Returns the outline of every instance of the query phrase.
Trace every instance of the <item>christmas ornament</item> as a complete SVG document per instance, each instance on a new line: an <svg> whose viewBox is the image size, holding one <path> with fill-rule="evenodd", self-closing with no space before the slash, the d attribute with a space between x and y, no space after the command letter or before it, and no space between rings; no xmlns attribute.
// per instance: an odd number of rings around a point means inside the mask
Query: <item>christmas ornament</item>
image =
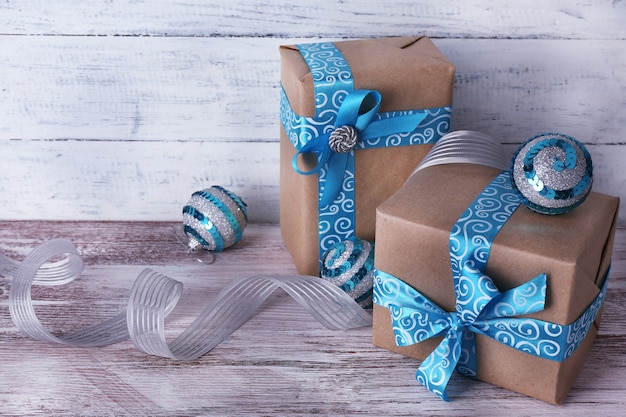
<svg viewBox="0 0 626 417"><path fill-rule="evenodd" d="M372 308L372 295L374 268L374 245L367 241L355 237L351 237L344 241L337 243L326 251L322 257L322 264L320 274L321 278L328 280L335 284L349 295L363 308Z"/></svg>
<svg viewBox="0 0 626 417"><path fill-rule="evenodd" d="M553 215L566 213L579 205L585 200L591 189L592 183L592 163L590 155L584 146L574 138L560 133L546 133L532 138L522 145L514 155L510 172L513 186L522 196L522 203L536 212Z"/></svg>
<svg viewBox="0 0 626 417"><path fill-rule="evenodd" d="M209 188L194 192L188 202L183 208L183 230L189 239L188 246L190 250L196 250L200 247L208 251L220 252L241 240L242 234L247 224L247 207L245 203L240 197L220 186L213 186Z"/></svg>

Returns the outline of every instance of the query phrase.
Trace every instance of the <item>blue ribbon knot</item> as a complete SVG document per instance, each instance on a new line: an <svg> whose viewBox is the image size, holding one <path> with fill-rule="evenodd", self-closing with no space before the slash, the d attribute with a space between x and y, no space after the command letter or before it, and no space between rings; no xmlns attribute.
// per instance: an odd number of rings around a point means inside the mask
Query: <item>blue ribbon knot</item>
<svg viewBox="0 0 626 417"><path fill-rule="evenodd" d="M388 303L392 318L392 325L398 346L408 346L435 337L444 335L444 339L437 347L422 363L417 372L416 379L447 402L448 398L445 389L455 369L466 376L476 377L475 334L483 334L497 339L498 330L497 322L504 318L508 319L509 325L514 326L527 320L513 317L537 312L544 309L547 284L546 275L542 274L523 284L503 293L498 290L489 277L465 264L463 270L463 278L479 284L473 287L477 289L467 298L458 296L459 291L463 291L463 286L455 288L457 295L456 312L447 312L423 295L396 278L381 271L376 272L378 285L383 285L382 280L391 281L403 289L398 292L408 295L396 303Z"/></svg>
<svg viewBox="0 0 626 417"><path fill-rule="evenodd" d="M338 110L336 119L333 127L320 136L313 138L297 151L292 160L292 168L301 175L309 175L316 174L325 167L327 168L326 184L323 190L319 205L324 207L333 202L340 193L349 158L353 158L353 152L344 153L333 151L329 145L329 139L334 129L343 126L350 126L356 129L359 142L389 135L395 133L412 132L426 118L427 113L423 112L410 114L398 115L392 118L375 120L383 97L378 91L361 89L352 91L345 96ZM305 171L298 166L298 159L300 155L306 153L314 153L317 158L317 163L312 169Z"/></svg>

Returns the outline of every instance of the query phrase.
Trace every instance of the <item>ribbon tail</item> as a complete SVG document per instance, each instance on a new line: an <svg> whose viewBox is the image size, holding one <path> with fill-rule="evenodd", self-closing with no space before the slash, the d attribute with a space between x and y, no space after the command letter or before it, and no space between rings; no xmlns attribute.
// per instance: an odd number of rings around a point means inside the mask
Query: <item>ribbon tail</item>
<svg viewBox="0 0 626 417"><path fill-rule="evenodd" d="M362 138L368 139L372 139L385 136L396 133L405 133L414 131L427 116L428 112L421 112L411 114L373 121L360 132Z"/></svg>
<svg viewBox="0 0 626 417"><path fill-rule="evenodd" d="M344 175L348 162L349 153L339 154L341 153L335 153L328 159L327 168L328 171L325 176L324 186L319 204L320 207L325 207L333 202L340 193L343 186Z"/></svg>
<svg viewBox="0 0 626 417"><path fill-rule="evenodd" d="M449 399L446 390L447 385L459 360L461 352L461 344L458 339L458 333L455 331L450 331L443 340L431 354L423 361L416 374L416 379L429 390L448 403Z"/></svg>
<svg viewBox="0 0 626 417"><path fill-rule="evenodd" d="M477 377L477 367L476 350L475 333L470 331L464 331L461 340L461 348L459 361L456 367L457 371L466 377L475 378Z"/></svg>

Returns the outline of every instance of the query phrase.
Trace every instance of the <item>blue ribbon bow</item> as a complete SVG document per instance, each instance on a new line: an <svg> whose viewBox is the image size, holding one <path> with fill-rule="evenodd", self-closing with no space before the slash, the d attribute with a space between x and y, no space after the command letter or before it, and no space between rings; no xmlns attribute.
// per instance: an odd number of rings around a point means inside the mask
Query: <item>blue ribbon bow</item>
<svg viewBox="0 0 626 417"><path fill-rule="evenodd" d="M479 285L473 287L477 289L467 301L461 304L457 296L456 312L447 312L423 295L398 279L381 271L376 271L377 286L391 285L398 286L401 298L386 304L390 310L396 343L400 346L408 346L438 336L445 335L443 340L418 368L416 379L447 402L448 398L445 389L455 369L465 376L476 377L475 333L483 334L496 339L501 329L497 324L506 318L509 326L516 327L534 319L516 319L512 316L535 313L544 309L546 289L546 275L542 274L519 286L503 293L498 290L490 278L465 263L461 277ZM456 287L457 293L465 287ZM386 292L379 288L379 292Z"/></svg>
<svg viewBox="0 0 626 417"><path fill-rule="evenodd" d="M354 90L345 97L338 110L334 128L345 126L355 127L360 141L386 136L395 133L412 132L426 118L427 113L423 112L396 116L392 118L375 120L382 98L381 94L375 90ZM292 166L295 171L303 175L317 174L322 168L327 167L326 184L320 200L320 207L324 207L333 202L340 192L349 158L353 157L352 152L344 153L333 151L329 145L330 131L307 142L295 155L292 160ZM299 156L305 153L313 153L317 155L317 165L308 171L301 170L298 165Z"/></svg>

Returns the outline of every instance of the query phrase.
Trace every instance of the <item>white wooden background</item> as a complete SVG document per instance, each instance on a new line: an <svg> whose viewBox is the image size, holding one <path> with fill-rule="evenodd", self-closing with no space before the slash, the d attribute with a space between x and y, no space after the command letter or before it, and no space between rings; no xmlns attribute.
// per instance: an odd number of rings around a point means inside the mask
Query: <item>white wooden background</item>
<svg viewBox="0 0 626 417"><path fill-rule="evenodd" d="M626 197L626 141L623 136L626 125L626 2L615 0L516 0L458 0L454 1L398 0L389 3L366 0L325 1L313 0L263 2L252 0L93 0L89 1L7 0L0 3L0 220L179 220L182 205L193 191L218 183L238 193L247 201L252 222L278 222L278 114L279 44L332 39L427 34L457 67L453 129L474 129L498 137L512 151L524 140L543 131L567 132L587 144L595 163L595 190Z"/></svg>

